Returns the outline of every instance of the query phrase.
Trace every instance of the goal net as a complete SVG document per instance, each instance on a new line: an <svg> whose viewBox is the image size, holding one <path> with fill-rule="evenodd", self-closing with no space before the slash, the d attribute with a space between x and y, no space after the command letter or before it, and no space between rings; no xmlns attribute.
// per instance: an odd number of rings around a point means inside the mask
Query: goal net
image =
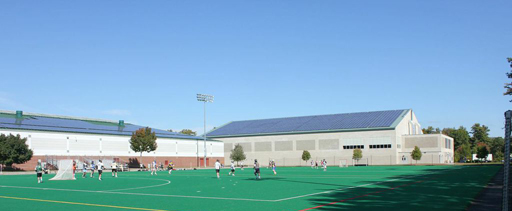
<svg viewBox="0 0 512 211"><path fill-rule="evenodd" d="M348 161L346 160L339 160L339 167L348 167Z"/></svg>
<svg viewBox="0 0 512 211"><path fill-rule="evenodd" d="M73 173L73 160L59 160L58 163L58 171L56 175L51 179L49 180L75 180L75 176Z"/></svg>

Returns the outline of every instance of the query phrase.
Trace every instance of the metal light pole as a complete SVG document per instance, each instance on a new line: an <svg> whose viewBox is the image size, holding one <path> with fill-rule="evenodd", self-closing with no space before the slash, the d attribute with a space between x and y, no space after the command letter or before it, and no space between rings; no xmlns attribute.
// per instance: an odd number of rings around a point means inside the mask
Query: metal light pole
<svg viewBox="0 0 512 211"><path fill-rule="evenodd" d="M204 166L206 169L206 159L207 155L206 140L206 103L208 102L213 103L214 99L214 96L210 95L202 94L197 94L197 100L203 102L204 104L204 135L203 133L204 139Z"/></svg>

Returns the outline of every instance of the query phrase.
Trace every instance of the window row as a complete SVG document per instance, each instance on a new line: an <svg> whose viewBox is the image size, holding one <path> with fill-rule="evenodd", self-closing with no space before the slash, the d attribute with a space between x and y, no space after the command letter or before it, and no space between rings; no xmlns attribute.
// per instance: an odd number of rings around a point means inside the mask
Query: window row
<svg viewBox="0 0 512 211"><path fill-rule="evenodd" d="M344 144L343 149L364 149L364 145L345 145Z"/></svg>
<svg viewBox="0 0 512 211"><path fill-rule="evenodd" d="M391 148L391 144L381 144L379 145L369 145L369 148L372 149L387 148Z"/></svg>

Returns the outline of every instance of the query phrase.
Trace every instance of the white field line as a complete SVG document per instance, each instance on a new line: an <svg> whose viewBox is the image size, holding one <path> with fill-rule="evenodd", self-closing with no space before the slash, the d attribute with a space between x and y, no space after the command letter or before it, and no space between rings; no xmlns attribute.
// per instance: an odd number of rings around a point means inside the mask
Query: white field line
<svg viewBox="0 0 512 211"><path fill-rule="evenodd" d="M8 186L0 185L0 188L10 188L29 189L46 190L61 191L80 192L97 193L112 194L129 195L150 196L167 197L190 198L221 200L251 201L266 202L278 202L305 197L338 191L343 190L357 188L376 184L394 181L428 175L436 173L430 173L428 174L416 175L388 180L365 184L344 188L337 189L333 190L314 193L297 196L280 199L274 200L253 199L239 198L235 198L213 197L193 196L177 195L153 194L137 193L113 192L107 191L94 191L86 190L66 189L44 188L32 187L12 186ZM443 171L449 171L448 169Z"/></svg>
<svg viewBox="0 0 512 211"><path fill-rule="evenodd" d="M170 197L189 198L210 199L219 200L228 200L249 201L255 201L270 202L274 202L277 200L266 200L254 199L238 198L234 198L212 197L195 196L175 195L156 194L134 193L119 192L101 191L81 190L71 189L67 189L45 188L32 187L12 186L8 186L0 185L0 188L8 188L29 189L45 190L60 191L80 192L95 193L113 194L128 195L150 196L166 197Z"/></svg>
<svg viewBox="0 0 512 211"><path fill-rule="evenodd" d="M434 173L430 173L418 175L409 176L405 177L398 178L384 181L382 181L371 183L355 186L350 187L346 188L342 188L333 190L320 192L302 195L291 197L275 200L275 202L277 202L289 200L293 199L306 197L316 195L334 192L337 191L350 189L362 187L371 185L389 182L400 180L417 177L429 175L434 174L436 174L440 172L436 172ZM446 170L439 170L442 171L446 171L455 170L453 169L450 169Z"/></svg>
<svg viewBox="0 0 512 211"><path fill-rule="evenodd" d="M154 180L165 181L166 183L155 185L139 187L129 188L119 189L109 190L109 192L119 191L130 190L140 189L151 188L162 186L168 185L172 182L171 181L163 179L149 179L150 180ZM148 180L144 178L123 178L126 179L139 179Z"/></svg>

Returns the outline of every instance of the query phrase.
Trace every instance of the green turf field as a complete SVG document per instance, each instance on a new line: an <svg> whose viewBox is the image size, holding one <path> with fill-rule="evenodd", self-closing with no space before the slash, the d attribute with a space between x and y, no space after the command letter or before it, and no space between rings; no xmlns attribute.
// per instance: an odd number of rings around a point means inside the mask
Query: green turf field
<svg viewBox="0 0 512 211"><path fill-rule="evenodd" d="M175 171L170 175L163 171L156 176L152 176L147 172L120 172L118 178L112 178L109 172L104 173L104 181L97 181L97 172L94 178L82 178L77 173L77 181L48 181L54 175L44 175L45 183L38 184L35 175L8 175L0 176L0 207L4 210L49 210L53 211L68 210L174 210L185 211L208 210L246 210L250 211L273 210L402 210L464 210L469 203L497 172L501 167L488 165L477 166L378 166L341 168L332 166L325 172L320 169L312 169L308 167L277 168L278 175L274 176L270 169L262 168L262 180L255 180L252 169L247 168L243 171L237 169L236 176L228 176L228 169L221 169L221 179L216 179L215 170Z"/></svg>

